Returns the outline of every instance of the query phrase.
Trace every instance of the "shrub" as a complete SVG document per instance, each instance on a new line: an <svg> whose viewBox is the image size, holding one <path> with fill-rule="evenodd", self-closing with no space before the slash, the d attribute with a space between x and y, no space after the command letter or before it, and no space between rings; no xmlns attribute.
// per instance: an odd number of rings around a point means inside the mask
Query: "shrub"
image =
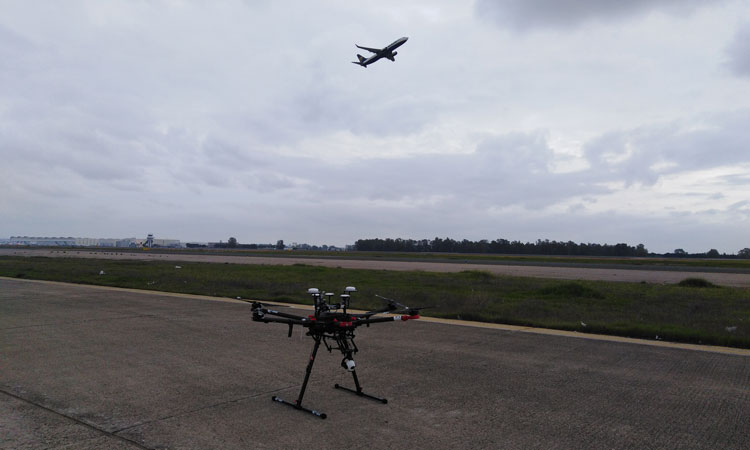
<svg viewBox="0 0 750 450"><path fill-rule="evenodd" d="M707 288L714 288L718 287L718 286L702 278L688 278L679 282L678 285L684 287Z"/></svg>

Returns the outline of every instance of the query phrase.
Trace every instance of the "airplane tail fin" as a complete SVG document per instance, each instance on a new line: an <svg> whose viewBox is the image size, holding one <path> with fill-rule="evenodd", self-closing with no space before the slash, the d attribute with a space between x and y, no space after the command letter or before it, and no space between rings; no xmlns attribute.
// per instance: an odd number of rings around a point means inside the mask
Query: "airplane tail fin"
<svg viewBox="0 0 750 450"><path fill-rule="evenodd" d="M357 54L358 60L359 61L354 61L351 63L357 64L363 67L367 67L364 63L364 62L366 59L366 58L359 54Z"/></svg>

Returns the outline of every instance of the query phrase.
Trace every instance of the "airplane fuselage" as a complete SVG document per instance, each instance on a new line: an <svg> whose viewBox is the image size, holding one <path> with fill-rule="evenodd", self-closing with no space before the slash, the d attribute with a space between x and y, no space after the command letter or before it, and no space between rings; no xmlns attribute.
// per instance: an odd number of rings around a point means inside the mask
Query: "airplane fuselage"
<svg viewBox="0 0 750 450"><path fill-rule="evenodd" d="M382 58L385 58L395 62L396 49L405 43L408 39L408 37L403 37L398 39L382 49L372 48L356 45L356 47L374 53L368 59L358 54L357 56L359 60L353 63L366 67Z"/></svg>

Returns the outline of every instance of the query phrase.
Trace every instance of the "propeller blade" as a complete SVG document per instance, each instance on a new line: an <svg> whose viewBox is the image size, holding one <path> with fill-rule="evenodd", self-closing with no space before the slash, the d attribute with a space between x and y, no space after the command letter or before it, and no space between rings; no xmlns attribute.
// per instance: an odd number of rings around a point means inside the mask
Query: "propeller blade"
<svg viewBox="0 0 750 450"><path fill-rule="evenodd" d="M376 294L376 297L380 298L387 301L389 303L389 307L392 307L392 309L397 309L397 307L403 308L407 308L406 306L400 303L393 299L387 298Z"/></svg>
<svg viewBox="0 0 750 450"><path fill-rule="evenodd" d="M435 307L433 306L424 306L426 307L421 307L409 308L409 307L399 310L390 312L394 314L419 315L420 311L424 309L433 308Z"/></svg>
<svg viewBox="0 0 750 450"><path fill-rule="evenodd" d="M423 309L433 308L434 306L413 307L409 307L400 303L395 300L381 296L376 294L376 297L386 300L389 304L388 312L398 314L406 314L408 315L419 314L419 311Z"/></svg>

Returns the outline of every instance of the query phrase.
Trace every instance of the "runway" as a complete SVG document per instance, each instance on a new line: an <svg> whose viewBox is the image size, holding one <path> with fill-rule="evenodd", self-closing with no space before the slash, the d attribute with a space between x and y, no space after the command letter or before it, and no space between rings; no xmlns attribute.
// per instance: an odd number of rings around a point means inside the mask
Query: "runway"
<svg viewBox="0 0 750 450"><path fill-rule="evenodd" d="M750 274L718 271L697 271L686 268L678 270L661 270L656 266L644 269L609 267L569 267L550 265L517 265L461 262L398 261L375 259L351 259L317 258L286 256L282 257L173 253L141 252L119 252L114 249L109 252L85 250L61 250L18 248L0 248L0 256L36 256L60 258L88 258L134 260L203 262L216 263L281 265L301 264L352 269L445 272L457 272L469 270L479 270L501 275L572 280L592 280L607 281L661 283L675 284L689 277L699 277L721 286L740 287L750 287Z"/></svg>
<svg viewBox="0 0 750 450"><path fill-rule="evenodd" d="M0 448L150 449L165 448L587 448L641 449L645 448L732 449L748 448L750 428L750 356L689 349L587 339L510 329L471 327L423 321L388 323L357 330L357 370L365 390L389 399L387 406L332 389L334 383L352 385L351 376L339 367L340 355L319 352L304 404L329 414L325 421L270 401L273 394L293 401L298 391L313 341L298 330L288 339L286 326L251 322L248 303L61 284L0 279Z"/></svg>

